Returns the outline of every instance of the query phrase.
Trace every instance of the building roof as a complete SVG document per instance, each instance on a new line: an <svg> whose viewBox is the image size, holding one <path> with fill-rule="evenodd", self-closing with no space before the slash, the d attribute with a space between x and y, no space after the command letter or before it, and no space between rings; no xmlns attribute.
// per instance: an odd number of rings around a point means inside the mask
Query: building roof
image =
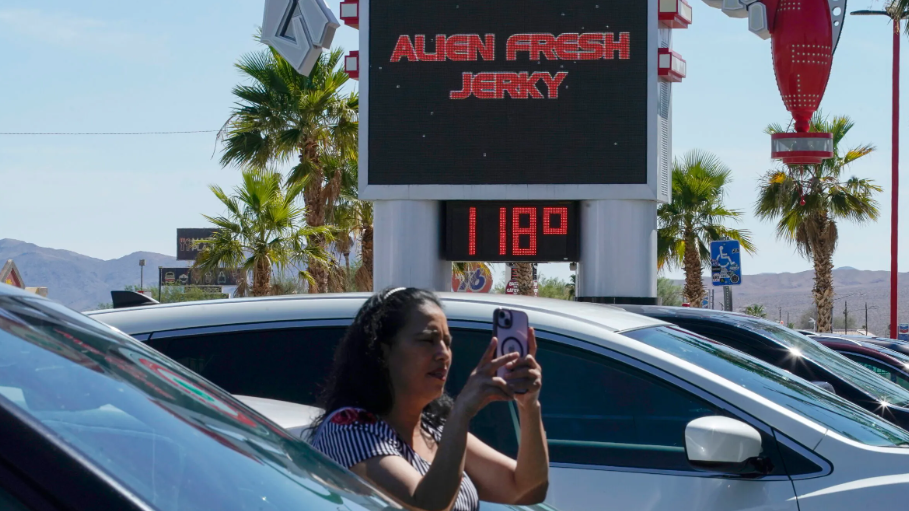
<svg viewBox="0 0 909 511"><path fill-rule="evenodd" d="M13 260L9 258L0 271L0 283L4 283L10 285L23 289L25 288L24 282Z"/></svg>

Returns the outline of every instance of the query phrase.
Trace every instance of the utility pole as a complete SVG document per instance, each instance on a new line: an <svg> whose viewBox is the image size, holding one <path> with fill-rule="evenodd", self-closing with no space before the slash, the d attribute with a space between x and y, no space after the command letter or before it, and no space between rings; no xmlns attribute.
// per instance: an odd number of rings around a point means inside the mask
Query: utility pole
<svg viewBox="0 0 909 511"><path fill-rule="evenodd" d="M844 302L844 330L846 335L848 335L848 301Z"/></svg>
<svg viewBox="0 0 909 511"><path fill-rule="evenodd" d="M780 305L779 310L779 320L781 324L782 322L782 309Z"/></svg>
<svg viewBox="0 0 909 511"><path fill-rule="evenodd" d="M145 259L141 259L139 260L140 272L140 290L144 292L144 268L146 264L146 260Z"/></svg>
<svg viewBox="0 0 909 511"><path fill-rule="evenodd" d="M158 300L159 302L163 303L161 292L162 290L163 270L163 266L159 266L158 268L159 272L158 279L159 283L158 290L159 291Z"/></svg>
<svg viewBox="0 0 909 511"><path fill-rule="evenodd" d="M869 335L868 320L868 305L866 301L865 304L865 324L864 328L865 332L865 335Z"/></svg>
<svg viewBox="0 0 909 511"><path fill-rule="evenodd" d="M791 312L787 311L787 320L786 324L787 328L791 323L790 320L790 313Z"/></svg>

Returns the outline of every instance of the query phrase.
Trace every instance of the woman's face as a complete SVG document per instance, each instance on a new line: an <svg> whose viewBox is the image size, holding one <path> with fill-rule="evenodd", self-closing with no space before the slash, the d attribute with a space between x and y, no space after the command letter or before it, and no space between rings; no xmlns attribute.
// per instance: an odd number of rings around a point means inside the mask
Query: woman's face
<svg viewBox="0 0 909 511"><path fill-rule="evenodd" d="M451 339L446 316L440 307L430 302L426 302L411 312L410 318L394 339L387 355L390 376L397 401L418 401L421 408L442 395L452 358Z"/></svg>

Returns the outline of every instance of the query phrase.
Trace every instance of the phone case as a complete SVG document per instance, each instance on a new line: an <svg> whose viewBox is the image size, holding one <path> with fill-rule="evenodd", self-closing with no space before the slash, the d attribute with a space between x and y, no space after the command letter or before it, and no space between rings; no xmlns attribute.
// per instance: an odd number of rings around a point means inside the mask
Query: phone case
<svg viewBox="0 0 909 511"><path fill-rule="evenodd" d="M521 311L499 308L494 311L493 323L494 327L494 335L498 340L496 359L513 352L518 352L522 357L528 354L529 350L528 339L529 323L527 314ZM503 377L509 371L503 366L496 371L498 376Z"/></svg>

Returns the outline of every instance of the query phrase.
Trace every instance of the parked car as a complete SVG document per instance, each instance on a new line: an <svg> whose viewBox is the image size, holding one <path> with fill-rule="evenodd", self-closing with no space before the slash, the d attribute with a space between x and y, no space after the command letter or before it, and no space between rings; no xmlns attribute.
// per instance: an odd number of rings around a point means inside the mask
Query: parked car
<svg viewBox="0 0 909 511"><path fill-rule="evenodd" d="M536 298L441 293L452 333L454 359L448 381L450 393L457 394L490 340L494 308L509 307L527 312L539 340L538 358L544 368L543 417L550 449L551 467L548 502L569 511L605 508L661 510L764 510L835 511L875 505L902 506L909 490L909 433L875 415L796 376L733 349L658 320L599 305ZM90 315L148 343L233 393L312 406L330 365L336 344L368 295L310 295L171 304L94 312ZM472 422L474 434L511 457L517 452L517 413L512 403L493 403Z"/></svg>
<svg viewBox="0 0 909 511"><path fill-rule="evenodd" d="M382 493L299 439L320 411L314 407L248 396L232 396L179 364L117 330L43 298L0 283L0 479L0 507L3 511L48 510L210 510L305 511L334 510L386 511L401 508ZM481 503L481 511L558 511L549 505L518 506Z"/></svg>
<svg viewBox="0 0 909 511"><path fill-rule="evenodd" d="M622 305L625 310L667 321L736 349L813 382L832 387L836 394L904 428L909 430L909 390L877 377L869 370L828 348L794 331L776 323L740 313L678 307Z"/></svg>
<svg viewBox="0 0 909 511"><path fill-rule="evenodd" d="M872 336L850 335L838 335L835 337L839 337L866 342L886 348L909 356L909 342L884 337ZM815 334L818 335L830 335L828 334Z"/></svg>
<svg viewBox="0 0 909 511"><path fill-rule="evenodd" d="M0 284L0 475L0 510L274 510L401 509L396 504L332 461L212 385L143 344L46 299Z"/></svg>
<svg viewBox="0 0 909 511"><path fill-rule="evenodd" d="M909 356L870 342L825 335L817 335L810 338L858 363L882 377L899 385L904 388L909 389Z"/></svg>

